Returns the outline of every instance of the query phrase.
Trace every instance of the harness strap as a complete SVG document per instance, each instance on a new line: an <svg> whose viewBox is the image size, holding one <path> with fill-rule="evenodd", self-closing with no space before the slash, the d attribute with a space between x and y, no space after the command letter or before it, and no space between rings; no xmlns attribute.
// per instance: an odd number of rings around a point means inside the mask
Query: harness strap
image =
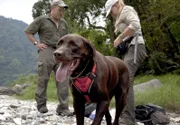
<svg viewBox="0 0 180 125"><path fill-rule="evenodd" d="M96 63L93 67L92 72L89 73L85 76L87 77L77 78L72 82L73 84L76 88L85 98L87 102L91 102L90 98L89 97L90 90L94 81L94 80L96 77L95 73L96 69Z"/></svg>

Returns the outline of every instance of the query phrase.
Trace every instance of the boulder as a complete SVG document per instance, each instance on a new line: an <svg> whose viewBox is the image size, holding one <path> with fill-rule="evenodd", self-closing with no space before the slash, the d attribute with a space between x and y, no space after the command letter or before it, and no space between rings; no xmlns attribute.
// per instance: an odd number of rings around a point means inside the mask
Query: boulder
<svg viewBox="0 0 180 125"><path fill-rule="evenodd" d="M20 95L22 91L22 85L16 84L12 87L12 90L18 95Z"/></svg>
<svg viewBox="0 0 180 125"><path fill-rule="evenodd" d="M0 95L12 95L16 93L10 88L6 87L5 87L0 87Z"/></svg>
<svg viewBox="0 0 180 125"><path fill-rule="evenodd" d="M20 95L23 91L23 90L27 88L29 85L27 84L19 85L21 84L15 84L12 88L8 87L0 87L0 95L11 95L9 96L15 95L13 94Z"/></svg>
<svg viewBox="0 0 180 125"><path fill-rule="evenodd" d="M133 86L135 87L133 87L135 92L142 92L155 88L159 87L163 84L157 79L152 79L152 80L139 84Z"/></svg>

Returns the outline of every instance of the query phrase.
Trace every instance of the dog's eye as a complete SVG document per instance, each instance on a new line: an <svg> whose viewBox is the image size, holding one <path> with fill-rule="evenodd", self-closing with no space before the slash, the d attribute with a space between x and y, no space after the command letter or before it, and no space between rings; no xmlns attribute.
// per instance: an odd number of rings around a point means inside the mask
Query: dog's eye
<svg viewBox="0 0 180 125"><path fill-rule="evenodd" d="M88 56L84 53L82 53L82 56L84 57Z"/></svg>
<svg viewBox="0 0 180 125"><path fill-rule="evenodd" d="M59 45L63 44L64 41L62 40L60 40L57 45L57 46L61 46Z"/></svg>

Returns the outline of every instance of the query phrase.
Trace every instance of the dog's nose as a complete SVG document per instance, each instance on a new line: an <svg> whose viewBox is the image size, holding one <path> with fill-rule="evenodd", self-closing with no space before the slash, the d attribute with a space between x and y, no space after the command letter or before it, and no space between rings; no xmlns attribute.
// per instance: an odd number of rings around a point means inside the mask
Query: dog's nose
<svg viewBox="0 0 180 125"><path fill-rule="evenodd" d="M57 58L62 56L63 55L59 52L55 51L54 53L54 57L56 57Z"/></svg>

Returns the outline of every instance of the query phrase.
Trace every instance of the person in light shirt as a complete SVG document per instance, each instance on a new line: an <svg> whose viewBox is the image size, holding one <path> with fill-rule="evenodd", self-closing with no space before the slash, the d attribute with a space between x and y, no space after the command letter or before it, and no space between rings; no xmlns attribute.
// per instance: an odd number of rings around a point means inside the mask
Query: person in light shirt
<svg viewBox="0 0 180 125"><path fill-rule="evenodd" d="M128 68L130 75L130 87L128 96L127 100L127 104L121 116L119 124L124 125L134 125L136 124L135 120L134 103L134 98L133 83L135 74L137 70L140 65L145 59L147 55L146 54L145 44L142 33L141 28L140 20L137 13L133 7L131 6L125 5L125 3L121 0L107 0L105 7L106 13L106 17L111 16L112 16L115 21L114 28L115 26L115 34L119 33L120 32L121 34L117 36L117 37L114 41L114 46L115 48L125 39L129 37L134 36L130 43L129 43L127 52L124 55L124 56L123 60Z"/></svg>

